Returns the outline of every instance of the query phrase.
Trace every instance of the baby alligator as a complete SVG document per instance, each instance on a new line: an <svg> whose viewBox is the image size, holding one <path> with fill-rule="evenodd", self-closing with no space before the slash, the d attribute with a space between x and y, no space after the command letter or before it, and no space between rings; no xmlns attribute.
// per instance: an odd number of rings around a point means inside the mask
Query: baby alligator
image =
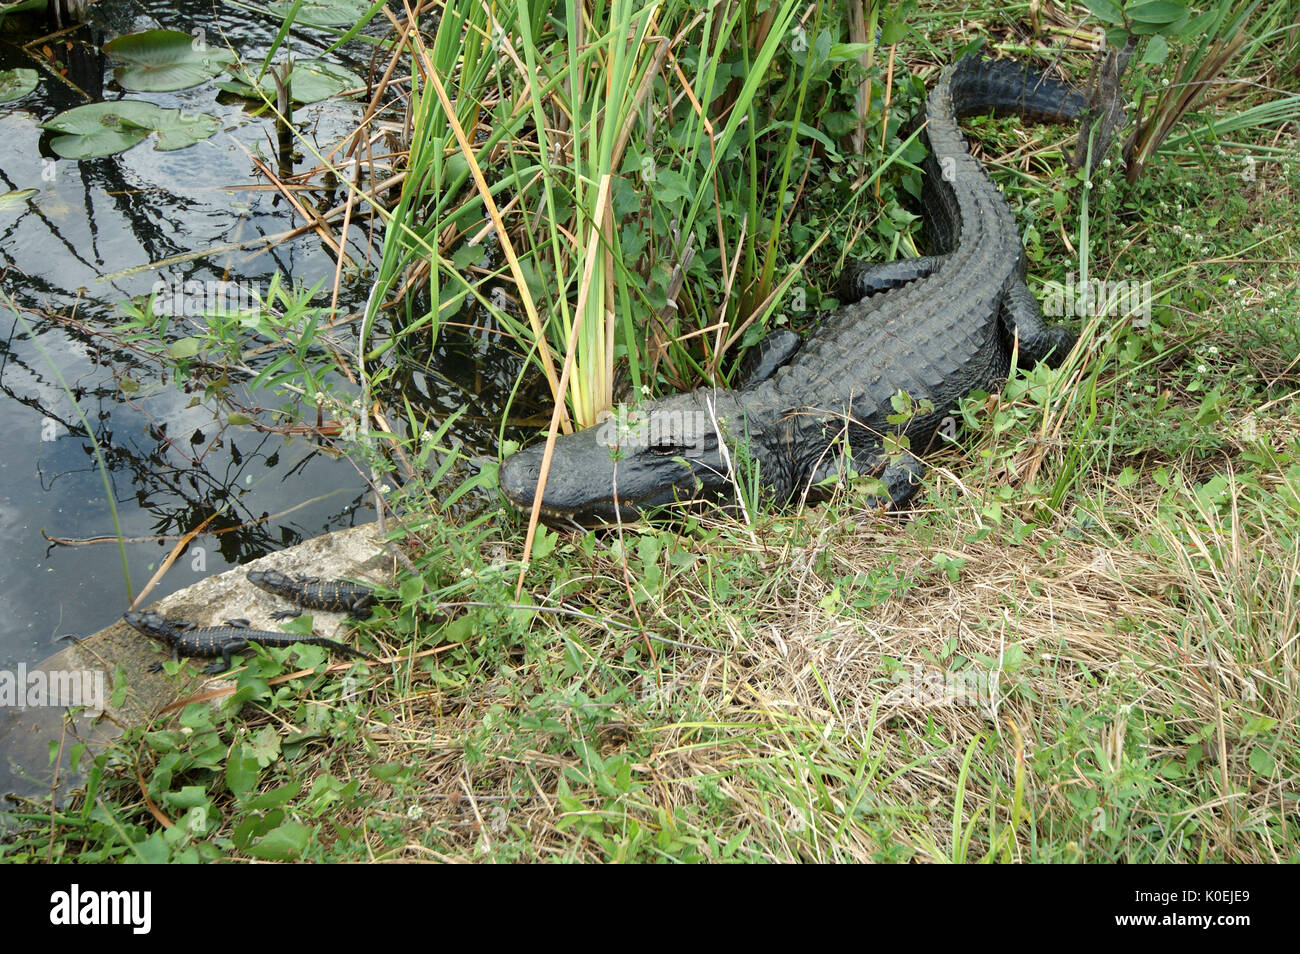
<svg viewBox="0 0 1300 954"><path fill-rule="evenodd" d="M290 600L306 608L347 613L350 618L361 619L369 617L376 599L375 591L365 586L345 581L331 581L323 582L316 578L295 578L274 569L249 571L246 576L250 582L262 589ZM272 618L281 619L297 615L296 611L288 610L272 614Z"/></svg>
<svg viewBox="0 0 1300 954"><path fill-rule="evenodd" d="M223 672L230 668L232 654L242 652L252 641L267 646L285 647L298 643L323 646L342 654L374 662L373 657L333 640L320 637L252 629L246 619L228 619L223 626L198 628L191 622L169 620L157 611L131 612L124 613L123 620L146 635L166 643L172 648L174 660L181 655L201 657L221 657L221 661L212 663L203 671L212 674ZM151 671L159 671L160 663L151 667Z"/></svg>

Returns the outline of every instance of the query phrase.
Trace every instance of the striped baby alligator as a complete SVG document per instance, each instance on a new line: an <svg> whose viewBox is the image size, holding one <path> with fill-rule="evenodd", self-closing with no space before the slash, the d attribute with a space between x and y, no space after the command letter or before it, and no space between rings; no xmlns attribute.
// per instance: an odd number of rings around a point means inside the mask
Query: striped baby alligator
<svg viewBox="0 0 1300 954"><path fill-rule="evenodd" d="M231 667L231 655L244 651L253 641L265 646L286 647L297 643L322 646L341 654L374 662L373 657L336 641L320 637L252 629L247 619L232 619L219 626L201 628L190 622L169 620L157 611L131 612L124 613L123 620L144 634L169 644L176 660L182 655L208 658L220 656L221 660L206 667L203 672L213 674L223 672ZM152 672L162 668L160 663L150 667Z"/></svg>
<svg viewBox="0 0 1300 954"><path fill-rule="evenodd" d="M1015 114L1030 120L1061 121L1079 117L1085 103L1081 95L1016 63L968 57L945 69L926 99L923 134L931 154L924 164L924 225L931 256L850 268L841 282L841 308L828 314L806 343L789 331L777 331L764 343L762 368L735 390L707 387L647 403L632 422L609 423L557 438L540 509L547 521L593 525L635 519L642 510L696 497L727 498L733 489L734 446L745 441L761 482L778 502L820 496L826 487L852 471L877 476L885 488L879 503L898 508L914 493L923 470L921 459L952 407L975 389L996 390L1009 371L1014 342L1020 366L1061 363L1077 339L1070 330L1047 326L1024 280L1026 261L1012 210L965 144L956 120L975 113ZM498 477L503 494L520 509L532 508L544 449L534 445L505 460Z"/></svg>
<svg viewBox="0 0 1300 954"><path fill-rule="evenodd" d="M296 578L274 569L248 571L247 580L262 589L290 600L306 608L345 613L353 619L363 619L370 616L377 596L371 588L346 581L321 581L316 578ZM299 615L293 609L272 614L272 618L280 619Z"/></svg>

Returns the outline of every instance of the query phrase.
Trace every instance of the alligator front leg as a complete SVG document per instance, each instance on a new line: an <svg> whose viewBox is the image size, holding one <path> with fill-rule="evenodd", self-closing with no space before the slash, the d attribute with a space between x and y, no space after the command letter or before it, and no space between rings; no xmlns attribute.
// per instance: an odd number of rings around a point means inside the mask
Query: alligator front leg
<svg viewBox="0 0 1300 954"><path fill-rule="evenodd" d="M924 256L897 260L885 263L873 263L860 260L849 260L837 283L837 295L842 305L855 303L867 297L905 285L915 280L927 277L937 269L943 260L943 256Z"/></svg>
<svg viewBox="0 0 1300 954"><path fill-rule="evenodd" d="M867 499L867 506L894 510L901 509L919 489L926 465L911 451L903 451L891 457L878 453L853 460L849 465L856 474L873 477L883 485L884 494L870 494ZM828 454L816 469L810 483L812 488L825 485L828 481L839 480L846 476L847 453L832 456Z"/></svg>
<svg viewBox="0 0 1300 954"><path fill-rule="evenodd" d="M1057 325L1048 325L1045 321L1040 305L1022 279L1015 278L1004 296L1000 314L1003 329L1009 341L1013 338L1018 339L1018 367L1027 370L1032 369L1040 361L1055 369L1063 362L1078 339L1078 335L1070 329Z"/></svg>
<svg viewBox="0 0 1300 954"><path fill-rule="evenodd" d="M740 365L736 388L741 389L752 387L768 379L778 370L792 360L802 346L802 340L798 334L786 328L778 328L771 331L755 345L748 350Z"/></svg>

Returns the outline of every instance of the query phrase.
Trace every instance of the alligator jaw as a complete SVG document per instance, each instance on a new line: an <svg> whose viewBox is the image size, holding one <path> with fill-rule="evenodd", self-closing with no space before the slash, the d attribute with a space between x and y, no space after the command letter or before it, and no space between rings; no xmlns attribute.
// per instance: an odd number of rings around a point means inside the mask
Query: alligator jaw
<svg viewBox="0 0 1300 954"><path fill-rule="evenodd" d="M731 391L703 389L658 400L630 412L621 412L602 424L557 439L539 514L548 522L598 526L635 521L647 510L689 500L724 495L729 486L726 461L720 450L717 428L722 422L737 423L740 406ZM532 510L545 446L539 444L522 450L503 462L498 481L504 495L521 511Z"/></svg>

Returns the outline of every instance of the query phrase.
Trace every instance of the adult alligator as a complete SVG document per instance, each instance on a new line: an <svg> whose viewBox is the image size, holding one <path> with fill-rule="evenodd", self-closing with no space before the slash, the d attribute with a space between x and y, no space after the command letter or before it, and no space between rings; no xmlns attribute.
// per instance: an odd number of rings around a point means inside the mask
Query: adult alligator
<svg viewBox="0 0 1300 954"><path fill-rule="evenodd" d="M777 332L766 341L760 368L735 390L707 387L647 403L630 428L606 424L557 438L540 509L547 521L598 524L633 519L648 508L702 496L725 497L733 486L734 445L744 440L764 486L779 500L818 495L821 487L850 471L877 476L889 497L880 501L896 508L914 493L923 469L920 459L952 406L976 388L993 390L1008 373L1014 342L1022 368L1040 361L1058 364L1075 344L1073 332L1047 325L1024 280L1026 260L1011 209L966 146L956 120L975 113L1014 114L1030 120L1061 121L1077 118L1085 105L1082 95L1017 63L968 57L945 69L926 99L923 135L929 147L923 190L925 237L933 255L873 266L855 265L841 279L841 305L804 344L790 332ZM500 489L520 509L533 507L543 450L535 445L508 458L500 469ZM898 402L908 409L906 423L893 424Z"/></svg>

